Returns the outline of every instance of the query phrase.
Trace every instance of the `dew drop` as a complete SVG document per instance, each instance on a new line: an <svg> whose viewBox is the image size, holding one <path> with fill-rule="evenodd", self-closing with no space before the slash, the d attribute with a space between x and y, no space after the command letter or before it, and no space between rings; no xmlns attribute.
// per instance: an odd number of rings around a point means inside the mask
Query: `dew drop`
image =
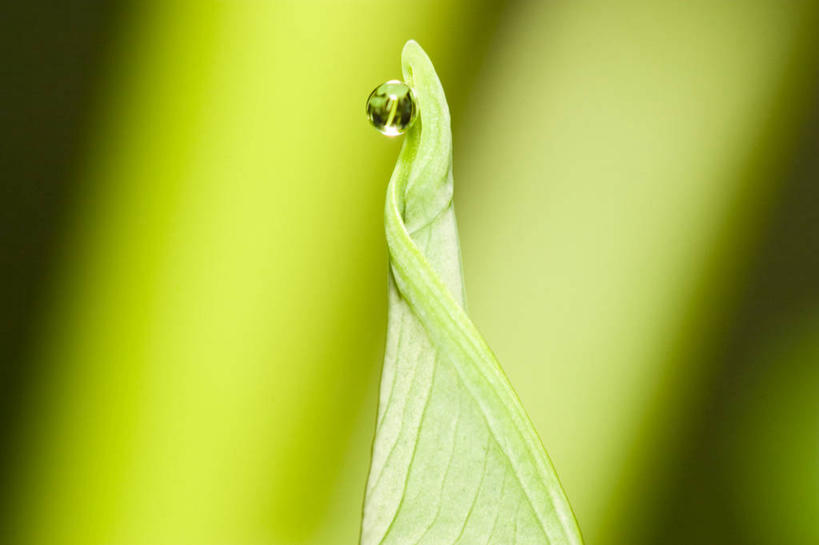
<svg viewBox="0 0 819 545"><path fill-rule="evenodd" d="M368 97L366 107L367 114L370 122L378 131L387 136L395 136L406 132L415 120L417 112L415 98L411 88L403 82L396 80L390 80L376 87Z"/></svg>

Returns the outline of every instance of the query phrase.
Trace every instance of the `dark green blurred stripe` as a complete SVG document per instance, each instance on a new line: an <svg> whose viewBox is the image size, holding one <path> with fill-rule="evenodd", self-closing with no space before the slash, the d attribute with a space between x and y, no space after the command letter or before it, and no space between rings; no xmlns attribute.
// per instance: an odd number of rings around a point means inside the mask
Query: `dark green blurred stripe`
<svg viewBox="0 0 819 545"><path fill-rule="evenodd" d="M710 350L710 363L716 373L705 392L703 403L695 410L696 420L684 443L686 447L668 472L668 483L661 487L660 512L650 523L646 537L638 542L649 544L730 543L738 545L775 544L762 538L756 531L759 525L774 526L778 523L771 514L764 521L748 515L737 495L742 490L753 489L762 504L775 501L768 493L784 473L794 470L783 465L782 459L771 459L768 473L755 475L755 483L738 482L735 467L744 461L737 458L738 431L749 405L758 402L759 385L786 377L815 377L809 371L819 365L815 360L788 361L762 356L774 345L783 344L803 320L814 315L819 306L819 158L815 150L819 139L819 102L817 98L802 130L798 148L791 158L778 200L774 203L765 231L753 256L751 269L741 280L741 298L727 321L727 329ZM795 456L798 450L812 449L815 466L800 468L808 474L818 465L815 448L816 414L803 414L804 440L793 445L780 437L770 437L759 431L758 443L778 443L783 454ZM784 539L780 543L811 543L817 527L782 524L783 535L798 540ZM775 511L788 510L796 514L807 507L799 500L803 493L815 496L819 490L792 490L787 506L776 498ZM764 401L773 412L787 400L769 396ZM802 486L811 487L811 481L806 479Z"/></svg>
<svg viewBox="0 0 819 545"><path fill-rule="evenodd" d="M0 50L3 54L0 78L0 214L0 345L0 491L7 491L9 475L16 470L15 448L26 395L39 371L28 357L33 339L33 330L46 295L68 209L81 183L76 176L87 140L106 60L125 1L73 0L69 2L9 2L4 5L0 19Z"/></svg>
<svg viewBox="0 0 819 545"><path fill-rule="evenodd" d="M817 7L805 17L800 38L784 71L781 88L762 136L746 163L746 187L763 186L768 197L761 205L761 219L749 241L746 260L718 289L728 293L732 303L724 315L695 317L708 325L709 338L702 353L709 373L688 416L692 421L679 429L681 450L670 454L664 482L647 485L658 492L646 497L646 504L656 506L644 524L627 527L621 542L651 544L729 543L737 545L773 545L777 543L813 543L818 526L790 524L778 520L775 512L789 511L795 514L808 507L799 500L804 493L813 498L819 490L810 490L811 481L806 479L801 490L791 489L788 505L768 493L791 468L783 467L782 459L771 459L767 473L753 474L753 482L740 482L736 468L754 453L738 453L744 440L738 431L757 402L761 383L790 376L814 381L817 361L801 361L762 356L775 346L789 353L791 339L819 310L819 153L819 38L815 31L819 22ZM804 414L805 441L794 443L759 432L757 448L764 443L783 441L779 448L793 457L815 454L816 414ZM751 491L764 512L767 503L770 510L763 519L748 512L740 495ZM775 542L758 534L759 527L775 530L779 525L781 533ZM773 413L786 399L765 398ZM808 475L816 473L816 466L800 468ZM736 214L748 213L738 207ZM758 150L777 150L773 154Z"/></svg>

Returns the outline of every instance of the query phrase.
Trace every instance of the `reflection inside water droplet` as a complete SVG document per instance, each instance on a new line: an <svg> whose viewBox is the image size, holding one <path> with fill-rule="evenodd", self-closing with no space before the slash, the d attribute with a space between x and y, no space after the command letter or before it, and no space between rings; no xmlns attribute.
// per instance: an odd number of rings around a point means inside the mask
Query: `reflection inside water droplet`
<svg viewBox="0 0 819 545"><path fill-rule="evenodd" d="M375 88L368 98L366 108L368 117L372 125L383 134L390 136L394 136L405 133L415 120L417 111L414 94L409 86L402 82L396 80L392 80L384 83Z"/></svg>

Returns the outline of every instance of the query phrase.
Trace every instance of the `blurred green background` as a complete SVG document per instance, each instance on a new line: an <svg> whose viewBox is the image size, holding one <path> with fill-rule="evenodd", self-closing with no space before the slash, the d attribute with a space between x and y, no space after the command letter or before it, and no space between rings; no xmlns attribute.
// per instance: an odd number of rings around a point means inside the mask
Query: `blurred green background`
<svg viewBox="0 0 819 545"><path fill-rule="evenodd" d="M471 314L511 378L550 452L589 544L819 544L819 1L668 2L310 1L74 1L7 5L2 19L0 245L0 542L20 544L355 544L373 429L385 328L387 260L382 231L382 198L401 140L388 140L366 125L364 100L375 85L400 76L400 48L409 37L418 40L433 60L448 96L453 122L456 193Z"/></svg>

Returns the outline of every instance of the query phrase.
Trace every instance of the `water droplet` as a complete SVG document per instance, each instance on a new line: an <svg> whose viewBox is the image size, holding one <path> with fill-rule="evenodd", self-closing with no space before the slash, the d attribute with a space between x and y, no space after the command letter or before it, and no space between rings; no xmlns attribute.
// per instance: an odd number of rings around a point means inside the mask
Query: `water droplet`
<svg viewBox="0 0 819 545"><path fill-rule="evenodd" d="M395 80L390 80L376 87L368 98L366 108L368 117L372 125L383 134L390 136L394 136L405 133L415 120L417 112L415 98L411 88L403 82Z"/></svg>

